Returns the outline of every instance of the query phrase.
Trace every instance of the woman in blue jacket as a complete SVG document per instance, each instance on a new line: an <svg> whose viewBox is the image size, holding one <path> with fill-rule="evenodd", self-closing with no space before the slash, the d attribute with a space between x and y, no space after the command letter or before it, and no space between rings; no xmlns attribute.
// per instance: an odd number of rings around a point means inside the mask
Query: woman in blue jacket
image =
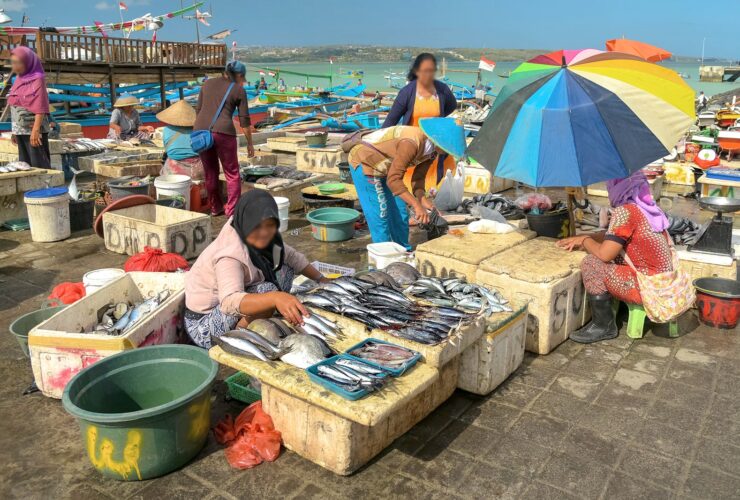
<svg viewBox="0 0 740 500"><path fill-rule="evenodd" d="M411 67L407 78L409 83L399 91L394 103L383 124L383 128L398 125L408 125L418 127L420 119L427 118L445 117L455 111L457 104L455 96L447 85L435 79L437 64L435 56L430 53L421 53L415 59ZM435 168L429 168L425 182L425 189L437 188L439 182L444 178L445 170L455 170L455 159L446 155L440 155ZM414 168L410 168L403 180L408 187Z"/></svg>

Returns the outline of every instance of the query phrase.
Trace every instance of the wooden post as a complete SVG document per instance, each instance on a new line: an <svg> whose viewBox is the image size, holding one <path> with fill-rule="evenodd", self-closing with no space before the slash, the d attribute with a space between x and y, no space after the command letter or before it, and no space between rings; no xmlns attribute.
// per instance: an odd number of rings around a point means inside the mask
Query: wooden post
<svg viewBox="0 0 740 500"><path fill-rule="evenodd" d="M161 110L164 110L166 107L166 90L165 85L164 68L160 68L160 80L159 78L160 88Z"/></svg>
<svg viewBox="0 0 740 500"><path fill-rule="evenodd" d="M569 236L575 236L575 229L574 206L574 196L578 189L570 187L566 188L567 198L567 207L569 219Z"/></svg>
<svg viewBox="0 0 740 500"><path fill-rule="evenodd" d="M114 78L113 69L112 65L109 67L108 82L109 82L110 98L111 107L114 105L117 98L116 86Z"/></svg>

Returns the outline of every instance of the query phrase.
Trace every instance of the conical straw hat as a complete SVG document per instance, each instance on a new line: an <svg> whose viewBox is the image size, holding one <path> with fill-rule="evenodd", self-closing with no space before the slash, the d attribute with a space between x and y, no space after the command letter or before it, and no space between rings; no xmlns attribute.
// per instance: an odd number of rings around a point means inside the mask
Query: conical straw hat
<svg viewBox="0 0 740 500"><path fill-rule="evenodd" d="M134 106L140 103L137 98L133 96L129 95L124 95L119 98L115 101L114 107L119 108L121 107Z"/></svg>
<svg viewBox="0 0 740 500"><path fill-rule="evenodd" d="M155 115L157 119L162 122L169 125L185 127L193 127L196 117L196 111L186 101L180 100Z"/></svg>

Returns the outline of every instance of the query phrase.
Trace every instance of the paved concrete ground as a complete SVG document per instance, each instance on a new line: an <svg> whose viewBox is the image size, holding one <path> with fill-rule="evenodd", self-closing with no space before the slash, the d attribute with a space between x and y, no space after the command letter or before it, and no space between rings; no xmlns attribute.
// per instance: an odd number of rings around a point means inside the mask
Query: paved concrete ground
<svg viewBox="0 0 740 500"><path fill-rule="evenodd" d="M89 465L76 424L58 402L38 394L20 395L32 380L30 366L7 329L13 318L37 308L55 283L80 280L86 270L122 265L126 257L105 251L101 240L87 233L56 244L33 244L28 233L0 233L0 374L0 447L3 459L0 474L0 497L5 498L341 498L708 498L739 498L740 492L740 339L738 333L699 327L691 316L682 323L686 335L674 340L648 332L643 340L632 341L623 336L591 347L566 342L548 356L526 355L523 366L489 397L476 397L460 391L354 476L341 478L285 450L277 461L246 471L231 470L213 437L195 461L179 471L157 480L125 483L104 479ZM360 240L344 246L348 254L313 243L305 232L287 238L312 258L339 263L358 263L362 254L350 252L368 242ZM224 401L224 386L219 382L214 397L213 424L227 413L237 414L243 405ZM219 375L220 381L232 372L224 368Z"/></svg>

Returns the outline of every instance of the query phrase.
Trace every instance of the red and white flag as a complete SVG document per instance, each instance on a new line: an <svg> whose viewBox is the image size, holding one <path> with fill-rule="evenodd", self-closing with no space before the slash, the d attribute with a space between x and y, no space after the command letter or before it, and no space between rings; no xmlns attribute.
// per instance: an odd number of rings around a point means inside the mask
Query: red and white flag
<svg viewBox="0 0 740 500"><path fill-rule="evenodd" d="M274 72L270 71L268 72L268 76L273 77L277 75Z"/></svg>
<svg viewBox="0 0 740 500"><path fill-rule="evenodd" d="M157 40L157 32L158 31L154 30L152 36L152 44L154 44Z"/></svg>
<svg viewBox="0 0 740 500"><path fill-rule="evenodd" d="M210 26L210 25L207 20L207 19L211 17L210 13L206 12L200 12L200 11L196 9L196 19L206 26Z"/></svg>
<svg viewBox="0 0 740 500"><path fill-rule="evenodd" d="M105 24L97 21L94 21L95 25L98 29L98 30L102 35L102 37L107 37L107 33L104 30Z"/></svg>
<svg viewBox="0 0 740 500"><path fill-rule="evenodd" d="M496 64L495 62L488 59L483 56L481 56L479 64L479 69L491 72L494 71Z"/></svg>
<svg viewBox="0 0 740 500"><path fill-rule="evenodd" d="M336 59L332 56L333 57L329 57L329 61L331 65L332 64L334 63L334 59Z"/></svg>
<svg viewBox="0 0 740 500"><path fill-rule="evenodd" d="M118 5L120 10L128 10L128 6L123 2L119 2Z"/></svg>
<svg viewBox="0 0 740 500"><path fill-rule="evenodd" d="M261 76L265 76L265 72L263 71L259 71L259 75Z"/></svg>

